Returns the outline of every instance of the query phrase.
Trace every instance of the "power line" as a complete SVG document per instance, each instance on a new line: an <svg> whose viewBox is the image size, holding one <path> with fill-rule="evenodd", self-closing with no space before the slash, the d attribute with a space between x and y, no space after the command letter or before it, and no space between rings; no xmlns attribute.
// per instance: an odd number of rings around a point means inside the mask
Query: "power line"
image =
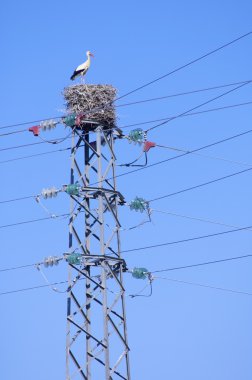
<svg viewBox="0 0 252 380"><path fill-rule="evenodd" d="M171 193L162 196L149 200L148 199L148 203L151 203L168 197L176 195L196 189L225 179L230 178L237 175L242 174L251 170L252 170L252 167L251 167L238 172L237 172L221 177L194 186L187 188ZM0 229L3 228L15 226L21 224L31 223L34 222L42 220L50 219L53 217L46 217L48 218L44 218L27 221L22 221L22 222L5 225L0 226ZM30 195L32 196L28 196L14 199L5 200L0 202L1 203L7 203L25 199L34 198L35 196ZM63 215L53 216L56 218L60 217L69 216L69 214L61 214ZM136 171L140 169L138 169L135 170L130 172L124 173L122 175L116 176L119 177ZM153 164L148 166L148 167L153 166L155 165ZM244 228L241 229L246 229L246 227ZM247 229L250 228L248 226ZM142 169L144 168L139 168Z"/></svg>
<svg viewBox="0 0 252 380"><path fill-rule="evenodd" d="M152 209L149 211L154 212L152 211L165 214L173 216L176 216L188 219L193 220L204 222L212 224L219 225L227 227L231 227L240 228L240 227L221 222L211 220L202 218L185 215L163 210ZM8 203L18 201L34 198L36 197L33 195L30 196L22 197L18 198L1 201L0 200L0 204L4 203ZM24 222L26 223L30 223L33 221L27 221L29 222ZM149 204L152 201L148 201ZM13 225L9 225L7 226L11 226ZM61 216L65 216L65 213L64 215ZM247 231L252 231L250 230L249 230ZM1 225L0 227L1 229Z"/></svg>
<svg viewBox="0 0 252 380"><path fill-rule="evenodd" d="M190 216L182 214L180 214L163 210L150 209L151 214L153 211L156 212L173 216L175 216L188 219L190 220L194 220L198 221L212 224L232 228L240 228L240 226L228 224L221 222L211 220L197 217ZM252 232L252 230L248 229L249 232Z"/></svg>
<svg viewBox="0 0 252 380"><path fill-rule="evenodd" d="M198 188L229 178L249 171L252 170L252 166L248 168L238 172L232 173L228 175L211 180L194 186L171 193L164 195L147 201L149 202L149 203L166 198L172 196ZM252 130L250 130L239 134L222 140L194 150L193 151L189 151L183 154L164 160L157 162L158 163L151 164L143 168L139 168L116 176L116 178L130 174L140 170L160 164L189 154L194 153L194 152L220 143L246 134L251 132ZM8 203L22 200L36 197L36 195L30 195L28 196L0 201L0 204Z"/></svg>
<svg viewBox="0 0 252 380"><path fill-rule="evenodd" d="M243 81L232 83L227 84L223 85L215 86L199 89L189 91L185 92L182 92L174 94L166 95L161 97L149 98L137 101L121 104L115 106L116 108L123 107L140 104L148 102L150 102L167 99L170 98L182 96L192 94L208 91L237 85L244 83L251 82L251 80L246 80L248 81Z"/></svg>
<svg viewBox="0 0 252 380"><path fill-rule="evenodd" d="M200 157L212 159L226 162L240 165L245 166L252 166L252 164L240 161L233 160L224 158L225 157L220 157L209 155L197 153L190 153ZM158 147L174 151L187 153L191 151L191 149L180 148L168 146L160 145L161 144L157 144L154 146Z"/></svg>
<svg viewBox="0 0 252 380"><path fill-rule="evenodd" d="M241 291L231 289L227 288L217 287L210 285L198 283L181 280L173 279L169 278L157 277L153 279L158 279L165 280L178 283L189 285L197 286L205 288L209 288L215 290L229 292L236 294L241 294L245 295L252 296L252 293Z"/></svg>
<svg viewBox="0 0 252 380"><path fill-rule="evenodd" d="M161 97L151 98L141 100L133 102L116 105L114 105L115 108L134 105L142 103L150 102L169 98L187 95L202 92L218 89L226 87L234 86L239 84L243 84L251 82L251 80L247 80L245 81L233 82L231 83L209 87L188 91L173 94L167 95ZM48 119L54 120L57 119L61 119L65 117L67 115L60 115L62 116L57 116L49 117L42 119L33 120L20 123L12 124L7 125L0 127L0 130L15 127L38 123ZM6 136L12 134L19 133L27 131L27 129L23 129L23 130L16 131L8 133L2 134L0 136ZM87 112L92 113L92 108L91 110L87 110ZM97 112L97 109L93 110ZM163 120L165 119L160 119Z"/></svg>
<svg viewBox="0 0 252 380"><path fill-rule="evenodd" d="M252 226L247 226L245 227L241 227L226 231L210 234L198 236L191 238L184 239L180 240L153 245L142 247L135 248L121 251L121 253L125 253L142 250L153 248L182 243L208 238L222 235L240 231L248 230L252 228ZM62 218L66 217L70 215L71 214L67 213L65 214L57 215L48 217L19 222L11 224L6 225L2 225L1 224L0 229L5 228L12 227L20 225L27 224L51 219Z"/></svg>
<svg viewBox="0 0 252 380"><path fill-rule="evenodd" d="M143 103L155 101L164 99L176 97L192 94L202 92L219 89L221 88L233 86L244 83L251 82L251 80L245 80L247 81L242 81L209 87L188 91L172 94L167 95L160 97L145 99L133 102L116 105L114 105L115 108L129 106L138 104ZM14 124L0 127L0 130L3 129L9 128L26 125L34 123L38 123L44 121L44 119L39 119L41 120L36 120L23 122L18 124ZM17 131L1 134L0 133L0 137L23 132L27 131L27 127L25 129ZM48 118L47 119L55 120L56 119L63 118L66 116L64 115L62 116L56 116Z"/></svg>
<svg viewBox="0 0 252 380"><path fill-rule="evenodd" d="M221 177L203 183L187 188L165 195L152 199L148 201L149 203L166 198L172 196L176 195L189 191L211 184L221 181L225 179L230 178L234 176L239 175L252 170L252 167L251 167L238 172L237 172Z"/></svg>
<svg viewBox="0 0 252 380"><path fill-rule="evenodd" d="M242 106L250 105L252 104L252 101L241 103L214 108L201 111L200 111L189 113L178 117L184 117L193 116L210 112L214 112L216 111L223 110L227 109L234 108ZM119 128L127 128L132 127L149 124L156 122L162 121L170 119L174 119L174 116L169 116L171 117L167 117L159 119L145 121L127 125Z"/></svg>
<svg viewBox="0 0 252 380"><path fill-rule="evenodd" d="M6 129L14 127L22 126L26 125L39 123L45 120L52 119L59 119L63 116L56 116L54 117L49 117L41 119L33 120L28 121L14 124L11 124L0 127L0 131L2 129Z"/></svg>
<svg viewBox="0 0 252 380"><path fill-rule="evenodd" d="M114 105L115 108L135 105L143 103L155 101L160 100L187 95L197 93L204 92L237 85L240 84L244 84L252 81L250 80L245 80L247 81L242 81L209 87L188 91L167 95L160 97L150 98L137 101L133 102L116 105ZM2 129L6 129L19 126L27 125L37 123L44 121L44 119L38 119L40 120L36 120L28 121L20 123L12 124L0 127L0 131ZM0 137L18 133L26 132L27 128L20 130L2 134L0 134ZM54 116L46 119L54 120L57 119L62 119L67 115L64 115L60 116ZM91 112L92 110L92 109L88 111L86 112Z"/></svg>
<svg viewBox="0 0 252 380"><path fill-rule="evenodd" d="M6 133L0 134L0 137L2 137L6 136L20 133L27 132L27 129L23 129L23 130L14 131Z"/></svg>
<svg viewBox="0 0 252 380"><path fill-rule="evenodd" d="M138 87L124 94L116 99L116 101L134 93L142 89L175 73L199 61L223 49L231 45L248 36L252 34L252 31L251 31L247 33L243 35L242 35L235 39L230 41L227 43L213 50L212 50L205 54L171 71L157 78Z"/></svg>
<svg viewBox="0 0 252 380"><path fill-rule="evenodd" d="M185 153L157 162L153 164L148 165L144 167L138 168L128 172L117 175L116 178L121 177L138 171L161 164L184 156L195 153L201 150L233 139L247 134L252 132L252 128L251 130L246 131L229 137L210 144L204 146L190 151L186 151ZM164 198L184 192L197 188L228 178L251 170L251 168L244 169L245 170L231 174L227 176L221 177L208 182L175 192L149 201L150 202ZM12 149L29 145L35 145L40 144L45 142L35 142L37 143L27 144L20 146L9 148L5 148L1 150ZM28 197L23 197L17 200L26 199L34 197L35 196L26 196ZM13 200L1 201L0 203L6 203L11 202L16 200ZM7 162L11 160L1 161L0 163ZM40 153L36 155L48 154L46 153ZM68 150L71 148L66 148L63 150ZM21 157L20 159L27 158L25 157ZM12 160L18 160L17 158ZM64 149L58 150L60 151Z"/></svg>
<svg viewBox="0 0 252 380"><path fill-rule="evenodd" d="M0 153L2 151L6 151L20 148L24 148L25 147L38 145L48 143L54 145L56 145L63 142L68 139L71 139L71 137L69 133L68 135L64 137L60 137L56 139L52 140L46 140L42 139L42 141L31 143L25 144L9 147L4 148L0 149Z"/></svg>
<svg viewBox="0 0 252 380"><path fill-rule="evenodd" d="M204 262L175 267L167 268L159 270L152 271L148 272L152 274L177 270L190 268L203 266L225 262L236 260L244 259L247 258L252 257L252 254L248 254L246 255L236 256L228 258L211 261ZM24 265L0 269L0 272L4 272L27 268L32 267L43 264L43 263L39 262L41 263L26 264Z"/></svg>
<svg viewBox="0 0 252 380"><path fill-rule="evenodd" d="M187 192L216 182L244 173L248 171L252 170L252 167L251 167L238 172L237 172L221 177L214 179L210 181L206 182L187 188L171 193L162 196L149 200L148 199L148 203L154 202L171 196L177 195L181 193ZM34 198L37 196L35 195L28 195L30 196L25 196L23 197L5 200L0 201L0 204L3 204L22 200ZM128 172L121 175L116 176L116 178L121 176L124 175L132 173L133 171L132 172ZM148 167L153 165L154 167L154 164L153 164L148 166ZM96 183L92 184L93 185Z"/></svg>
<svg viewBox="0 0 252 380"><path fill-rule="evenodd" d="M154 279L159 279L171 281L181 283L193 285L202 287L207 288L211 288L211 289L224 291L241 294L247 295L251 296L252 294L247 292L239 291L231 289L219 287L215 287L210 285L202 284L191 282L180 280L167 278L161 277L154 277ZM57 285L65 284L69 282L67 281L59 281L61 282L56 282L48 284L41 285L24 288L8 291L2 292L1 291L0 296L6 295L23 292L31 290L41 289L42 288L51 287ZM150 272L153 273L155 272Z"/></svg>
<svg viewBox="0 0 252 380"><path fill-rule="evenodd" d="M248 102L242 103L239 103L225 106L196 112L183 115L179 116L177 115L164 118L160 119L156 119L127 125L118 127L121 129L123 129L138 126L148 124L165 120L165 121L170 120L172 120L176 118L181 117L193 116L205 113L234 108L242 106L251 105L252 101ZM38 142L11 147L3 148L5 149L0 149L0 151L16 149L40 144L44 144L47 142L43 141L39 141L41 142ZM0 161L0 165L2 163L11 161L12 160L8 160L4 161ZM43 155L46 153L42 153L36 155L40 156L38 155ZM54 140L52 140L51 143L54 143ZM112 131L115 128L111 128ZM109 128L108 131L110 130ZM69 149L71 148L66 148Z"/></svg>
<svg viewBox="0 0 252 380"><path fill-rule="evenodd" d="M211 261L204 262L200 263L192 264L181 266L168 268L159 270L152 271L149 273L158 273L172 271L183 269L185 269L202 266L210 265L218 263L226 262L230 261L243 259L245 258L252 257L252 254L248 254L246 255L238 256L222 259Z"/></svg>
<svg viewBox="0 0 252 380"><path fill-rule="evenodd" d="M141 167L128 172L117 175L116 178L117 178L143 170L147 168L155 166L178 158L183 157L189 154L192 154L201 150L217 145L221 143L226 142L239 137L243 136L252 132L252 129L245 131L235 135L233 135L224 139L219 140L213 143L209 144L206 145L173 157L168 157L170 158L145 166L146 167ZM227 176L221 177L217 179L198 185L195 187L190 188L179 191L178 193L187 191L191 190L195 188L204 186L208 184L212 183L243 173L243 172L251 170L251 168L249 168L242 171L231 174ZM162 199L162 197L168 197L177 194L177 193L173 193L148 201L151 202L160 199ZM15 199L12 199L8 200L0 201L0 204L15 201ZM68 150L72 148L67 148L65 149L61 149L58 151ZM29 198L36 197L36 195L31 196L27 196L28 199ZM22 158L13 159L11 160L16 160L25 158L27 157L20 157ZM35 155L47 154L46 152L44 153L37 154ZM0 161L0 165L2 162L6 162L4 161ZM26 197L22 197L21 199L23 198L25 199ZM53 152L48 152L51 153L55 153ZM91 184L94 185L95 183ZM9 162L9 160L6 161ZM26 156L29 157L31 156Z"/></svg>
<svg viewBox="0 0 252 380"><path fill-rule="evenodd" d="M172 74L181 70L203 59L223 49L248 36L252 33L252 31L251 31L219 47L201 56L169 72L164 75L144 84L144 85L138 87L115 99L114 102L140 90L168 76L172 75ZM40 120L35 120L27 122L14 124L1 127L0 128L1 129L25 125L35 123L41 122L43 119L38 119ZM51 118L52 119L61 118L59 117L60 116ZM244 85L249 83L252 81L249 81L244 83ZM187 113L191 111L196 108L194 108L189 111L185 112ZM224 87L227 85L223 85L219 87ZM89 114L92 110L88 110ZM159 126L156 126L151 129L158 127ZM197 107L198 109L201 105ZM211 88L206 89L207 90ZM236 82L239 83L241 82ZM179 95L174 95L177 96ZM18 133L20 132L15 132Z"/></svg>
<svg viewBox="0 0 252 380"><path fill-rule="evenodd" d="M10 162L17 161L29 158L38 157L36 156L41 156L49 154L58 153L56 152L61 152L69 150L71 150L71 147L69 147L67 148L61 149L50 151L38 153L30 155L28 155L20 157L10 159L6 160L0 161L0 164L8 163Z"/></svg>
<svg viewBox="0 0 252 380"><path fill-rule="evenodd" d="M198 236L190 238L183 239L175 241L167 242L153 245L141 247L130 249L124 250L120 252L122 253L126 253L149 249L154 248L177 244L189 242L203 239L212 237L219 236L235 232L247 230L252 228L252 226L245 226L247 227L238 228L226 231L210 234Z"/></svg>
<svg viewBox="0 0 252 380"><path fill-rule="evenodd" d="M22 269L30 267L34 267L39 264L42 264L40 263L36 263L32 264L22 265L20 266L12 267L0 269L0 272L3 272L15 270Z"/></svg>
<svg viewBox="0 0 252 380"><path fill-rule="evenodd" d="M2 292L1 291L0 296L16 293L32 290L41 288L50 287L56 285L65 284L69 282L67 281L60 281L62 282L57 282L48 284L40 285L26 288L18 289L10 291Z"/></svg>
<svg viewBox="0 0 252 380"><path fill-rule="evenodd" d="M147 165L144 167L137 168L122 174L117 175L117 178L134 173L140 171L171 161L188 155L202 150L219 144L247 134L252 132L252 129L232 136L221 140L219 140L213 143L208 144L179 155L162 160L152 164Z"/></svg>
<svg viewBox="0 0 252 380"><path fill-rule="evenodd" d="M115 104L115 108L128 106L135 105L148 102L151 102L159 100L187 95L197 93L209 91L241 84L246 84L251 82L252 80L247 80L245 81L235 82L227 84L215 86L199 89L183 92L167 95L160 97L150 98L137 101L133 102L116 105ZM0 127L0 130L5 128L9 128L14 127L20 125L31 124L35 122L36 121L28 121L24 123L11 125ZM27 132L27 128L24 128L26 129L11 132L2 134L0 134L0 137L6 136L19 133L26 132ZM162 119L154 120L153 122L164 120L168 119L166 118ZM58 119L59 117L52 117L49 119ZM37 120L37 122L39 121L43 121L43 119L39 120ZM60 117L63 118L65 117L64 115Z"/></svg>
<svg viewBox="0 0 252 380"><path fill-rule="evenodd" d="M250 84L252 82L247 82L245 83L240 85L230 90L226 91L225 92L198 105L183 112L172 118L170 118L148 129L147 132L148 132L157 128L168 123L169 122L185 115L205 105L210 103L227 95L241 88L246 85Z"/></svg>
<svg viewBox="0 0 252 380"><path fill-rule="evenodd" d="M9 203L19 201L28 199L35 198L35 196L33 195L29 195L31 196L26 196L18 198L11 199L7 200L0 201L0 204Z"/></svg>
<svg viewBox="0 0 252 380"><path fill-rule="evenodd" d="M42 139L42 141L31 143L25 144L9 147L4 148L0 149L0 153L2 151L6 151L20 148L24 148L25 147L38 145L48 143L54 145L56 145L65 141L66 140L71 138L70 134L66 135L68 136L58 138L53 140L46 140ZM71 132L72 134L72 131Z"/></svg>
<svg viewBox="0 0 252 380"><path fill-rule="evenodd" d="M2 148L1 147L0 151L4 151L16 149L25 147L37 145L44 144L46 143L44 141L40 141L38 142L31 143L20 145L10 147Z"/></svg>
<svg viewBox="0 0 252 380"><path fill-rule="evenodd" d="M5 225L1 225L0 228L0 229L5 228L13 227L16 226L26 224L35 223L33 222L38 222L51 219L57 219L62 217L63 218L68 216L70 215L69 213L67 214L55 215L52 217L53 216L41 218L29 220L27 221L23 221L10 224Z"/></svg>
<svg viewBox="0 0 252 380"><path fill-rule="evenodd" d="M227 162L245 166L250 166L251 164L239 161L232 160L221 157L219 157L202 154L193 153L192 150L167 146L162 146L158 144L155 145L158 147L165 148L170 150L183 152L198 155L198 156L212 159L219 160ZM33 154L14 158L0 161L0 164L2 164L17 161L35 157L37 157L60 152L71 150L71 146L67 148L61 149Z"/></svg>

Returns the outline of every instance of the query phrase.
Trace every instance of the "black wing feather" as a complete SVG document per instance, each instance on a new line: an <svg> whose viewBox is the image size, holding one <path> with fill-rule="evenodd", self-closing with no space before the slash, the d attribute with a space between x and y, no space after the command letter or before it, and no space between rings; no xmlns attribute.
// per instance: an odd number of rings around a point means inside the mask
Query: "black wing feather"
<svg viewBox="0 0 252 380"><path fill-rule="evenodd" d="M76 79L74 78L76 77L84 71L82 70L80 70L76 71L76 69L70 79L72 80Z"/></svg>

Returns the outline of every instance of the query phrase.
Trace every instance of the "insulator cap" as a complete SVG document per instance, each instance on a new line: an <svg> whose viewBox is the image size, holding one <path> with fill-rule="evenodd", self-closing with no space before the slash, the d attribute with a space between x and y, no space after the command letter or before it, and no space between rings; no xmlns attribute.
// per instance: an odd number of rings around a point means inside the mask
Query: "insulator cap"
<svg viewBox="0 0 252 380"><path fill-rule="evenodd" d="M137 279L146 279L146 276L147 278L149 271L148 273L148 269L144 268L134 268L132 271L132 276Z"/></svg>
<svg viewBox="0 0 252 380"><path fill-rule="evenodd" d="M74 195L79 196L80 189L80 185L77 183L73 184L65 185L63 187L63 192L64 190L67 194L71 195Z"/></svg>
<svg viewBox="0 0 252 380"><path fill-rule="evenodd" d="M148 203L145 199L138 197L134 197L136 198L129 203L130 210L133 210L142 212L148 209Z"/></svg>
<svg viewBox="0 0 252 380"><path fill-rule="evenodd" d="M146 137L146 133L140 128L136 128L138 129L135 129L131 131L130 132L128 136L129 141L131 142L131 141L136 143L140 143L144 141Z"/></svg>
<svg viewBox="0 0 252 380"><path fill-rule="evenodd" d="M75 125L76 117L77 116L74 112L73 114L71 114L67 116L62 119L63 123L70 127L73 127Z"/></svg>
<svg viewBox="0 0 252 380"><path fill-rule="evenodd" d="M82 262L82 255L79 253L74 253L76 252L72 253L66 256L66 260L69 264L76 265L80 265Z"/></svg>

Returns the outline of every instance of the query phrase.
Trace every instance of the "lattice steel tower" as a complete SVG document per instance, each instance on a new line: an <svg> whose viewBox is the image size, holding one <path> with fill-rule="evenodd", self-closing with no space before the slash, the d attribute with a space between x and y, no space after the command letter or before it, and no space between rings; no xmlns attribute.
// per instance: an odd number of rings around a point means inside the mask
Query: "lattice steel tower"
<svg viewBox="0 0 252 380"><path fill-rule="evenodd" d="M124 198L116 188L114 141L118 134L118 130L108 127L108 124L95 120L94 114L90 115L80 113L77 107L77 112L68 116L65 121L72 129L71 172L71 180L66 189L71 198L71 205L69 227L69 255L68 259L69 267L68 275L69 289L67 303L67 331L66 354L66 380L78 379L97 380L123 379L130 380L129 355L126 321L123 273L126 269L126 265L120 254L120 224L118 216L118 205L124 204ZM83 85L70 87L76 94L77 90L86 96L91 86ZM76 110L69 102L67 97L68 107L72 112ZM84 109L87 103L81 105Z"/></svg>

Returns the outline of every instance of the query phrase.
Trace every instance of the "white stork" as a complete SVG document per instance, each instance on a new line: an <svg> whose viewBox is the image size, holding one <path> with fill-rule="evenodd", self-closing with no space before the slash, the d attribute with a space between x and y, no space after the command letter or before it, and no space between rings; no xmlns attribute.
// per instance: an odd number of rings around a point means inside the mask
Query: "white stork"
<svg viewBox="0 0 252 380"><path fill-rule="evenodd" d="M81 75L83 77L85 75L89 68L91 63L90 56L94 57L94 55L89 51L86 52L87 58L87 60L82 64L77 67L74 72L70 79L73 80L77 77Z"/></svg>

